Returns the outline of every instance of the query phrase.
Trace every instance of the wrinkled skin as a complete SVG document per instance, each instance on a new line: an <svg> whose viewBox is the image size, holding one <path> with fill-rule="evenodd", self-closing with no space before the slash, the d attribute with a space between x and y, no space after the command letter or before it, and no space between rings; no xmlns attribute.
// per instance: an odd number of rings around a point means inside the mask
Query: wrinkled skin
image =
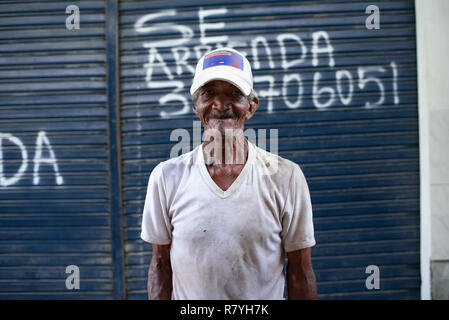
<svg viewBox="0 0 449 320"><path fill-rule="evenodd" d="M208 154L207 149L214 149L215 146L206 146L212 141L205 141L204 146L207 168L211 177L218 186L223 190L227 190L238 176L243 168L246 161L248 152L246 140L243 135L244 127L244 121L252 117L258 106L258 99L255 98L251 101L235 86L225 81L217 80L208 83L199 89L198 98L193 110L200 118L206 132L212 132L211 135L215 138L214 130L220 134L221 138L221 159L215 159L210 156L216 155L213 150ZM227 130L234 130L236 137L232 140L226 139ZM232 161L226 162L225 155L228 150L228 156L232 157Z"/></svg>
<svg viewBox="0 0 449 320"><path fill-rule="evenodd" d="M258 106L258 99L254 98L252 101L248 101L247 97L235 86L225 81L217 80L208 83L199 89L199 95L193 110L200 118L205 129L217 129L223 133L226 128L240 129L244 130L244 121L250 119L255 112Z"/></svg>

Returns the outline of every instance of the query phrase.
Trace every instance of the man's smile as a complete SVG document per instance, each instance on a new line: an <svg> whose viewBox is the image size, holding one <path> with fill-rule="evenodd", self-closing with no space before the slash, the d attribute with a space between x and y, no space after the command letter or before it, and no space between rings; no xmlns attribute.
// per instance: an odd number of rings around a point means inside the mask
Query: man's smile
<svg viewBox="0 0 449 320"><path fill-rule="evenodd" d="M237 119L238 117L231 111L222 113L215 112L210 114L207 118L210 119Z"/></svg>

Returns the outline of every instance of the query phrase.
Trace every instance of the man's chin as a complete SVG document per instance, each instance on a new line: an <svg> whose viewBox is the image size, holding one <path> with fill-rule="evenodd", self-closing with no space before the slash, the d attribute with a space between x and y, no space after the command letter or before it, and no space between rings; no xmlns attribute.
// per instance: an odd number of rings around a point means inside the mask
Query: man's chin
<svg viewBox="0 0 449 320"><path fill-rule="evenodd" d="M209 118L207 121L208 125L212 127L216 127L218 126L222 127L224 126L229 127L233 127L238 124L238 119L236 118Z"/></svg>
<svg viewBox="0 0 449 320"><path fill-rule="evenodd" d="M233 117L212 117L207 120L210 120L224 121L229 120L237 120L237 117L231 116Z"/></svg>
<svg viewBox="0 0 449 320"><path fill-rule="evenodd" d="M225 130L230 129L234 130L239 128L239 121L236 119L231 118L225 119L211 118L207 120L206 125L206 130L217 130L223 134L225 133Z"/></svg>

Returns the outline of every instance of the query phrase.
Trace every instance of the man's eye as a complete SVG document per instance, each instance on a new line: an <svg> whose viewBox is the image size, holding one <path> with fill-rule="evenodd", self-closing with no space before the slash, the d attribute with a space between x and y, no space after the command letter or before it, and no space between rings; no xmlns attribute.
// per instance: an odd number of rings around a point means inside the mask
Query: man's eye
<svg viewBox="0 0 449 320"><path fill-rule="evenodd" d="M236 90L236 91L233 92L233 96L236 97L240 97L242 95L241 92Z"/></svg>
<svg viewBox="0 0 449 320"><path fill-rule="evenodd" d="M213 95L214 91L213 93L213 90L209 89L210 90L206 90L202 92L202 95L210 96Z"/></svg>

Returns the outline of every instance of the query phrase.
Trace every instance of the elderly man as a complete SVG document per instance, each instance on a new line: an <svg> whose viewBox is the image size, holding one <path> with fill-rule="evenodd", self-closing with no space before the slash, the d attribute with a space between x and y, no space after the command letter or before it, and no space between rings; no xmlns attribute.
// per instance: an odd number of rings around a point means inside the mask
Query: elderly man
<svg viewBox="0 0 449 320"><path fill-rule="evenodd" d="M315 243L310 196L306 180L299 166L288 160L261 149L243 136L244 122L252 117L258 106L258 100L254 93L251 68L247 59L236 50L229 48L219 48L208 53L199 60L190 92L194 101L193 111L200 118L205 131L205 141L192 151L158 164L150 175L143 214L141 238L153 244L153 252L148 275L148 299L283 299L285 279L284 256L286 251L288 261L286 270L288 299L317 299L316 284L311 262L311 248Z"/></svg>

